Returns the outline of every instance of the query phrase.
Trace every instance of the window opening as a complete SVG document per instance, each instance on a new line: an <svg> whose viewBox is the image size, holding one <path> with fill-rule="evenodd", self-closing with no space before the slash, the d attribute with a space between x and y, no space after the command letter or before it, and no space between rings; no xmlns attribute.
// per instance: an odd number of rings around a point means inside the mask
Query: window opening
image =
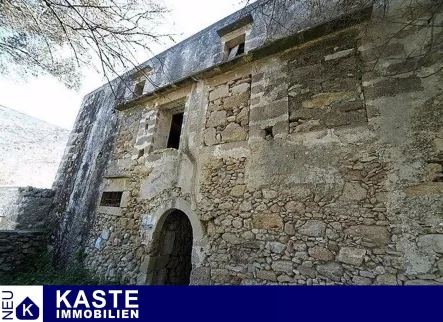
<svg viewBox="0 0 443 322"><path fill-rule="evenodd" d="M100 204L100 206L119 207L121 202L123 192L103 192L102 197Z"/></svg>
<svg viewBox="0 0 443 322"><path fill-rule="evenodd" d="M183 121L183 117L184 113L177 113L172 116L172 120L171 124L167 146L167 148L172 148L177 149L179 148L181 132L182 130Z"/></svg>
<svg viewBox="0 0 443 322"><path fill-rule="evenodd" d="M245 53L245 43L243 42L229 49L228 60L230 60Z"/></svg>
<svg viewBox="0 0 443 322"><path fill-rule="evenodd" d="M241 35L226 42L225 45L225 58L226 60L230 60L241 55L245 53L245 43L246 37L245 39L245 34L241 34Z"/></svg>
<svg viewBox="0 0 443 322"><path fill-rule="evenodd" d="M146 81L147 80L142 80L144 81L141 81L137 83L136 84L134 90L134 96L141 96L143 93Z"/></svg>

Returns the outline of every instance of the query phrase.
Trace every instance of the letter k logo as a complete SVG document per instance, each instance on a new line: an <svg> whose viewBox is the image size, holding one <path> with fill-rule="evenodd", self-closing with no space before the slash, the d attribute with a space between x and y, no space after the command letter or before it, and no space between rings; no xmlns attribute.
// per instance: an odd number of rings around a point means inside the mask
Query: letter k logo
<svg viewBox="0 0 443 322"><path fill-rule="evenodd" d="M34 320L38 319L40 311L39 307L28 297L26 297L16 308L16 315L17 319L22 320Z"/></svg>

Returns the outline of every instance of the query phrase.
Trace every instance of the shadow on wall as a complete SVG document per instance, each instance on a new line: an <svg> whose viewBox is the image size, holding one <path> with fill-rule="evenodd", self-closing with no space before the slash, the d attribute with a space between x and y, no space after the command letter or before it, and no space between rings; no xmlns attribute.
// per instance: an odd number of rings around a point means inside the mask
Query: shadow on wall
<svg viewBox="0 0 443 322"><path fill-rule="evenodd" d="M39 189L31 187L0 187L0 281L6 280L15 274L28 271L32 268L45 252L47 248L47 236L46 234L51 227L51 222L49 215L54 195L53 190L47 189Z"/></svg>
<svg viewBox="0 0 443 322"><path fill-rule="evenodd" d="M27 230L36 231L47 230L51 222L49 218L49 213L51 208L54 195L54 191L50 189L42 189L31 187L0 187L0 230Z"/></svg>

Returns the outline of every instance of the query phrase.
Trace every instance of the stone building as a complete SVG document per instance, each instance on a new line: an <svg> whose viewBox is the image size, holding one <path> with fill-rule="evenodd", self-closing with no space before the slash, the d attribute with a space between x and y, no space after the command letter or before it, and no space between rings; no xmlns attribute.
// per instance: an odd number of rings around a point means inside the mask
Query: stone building
<svg viewBox="0 0 443 322"><path fill-rule="evenodd" d="M56 261L61 265L73 265L79 261L100 278L132 284L368 284L443 284L443 83L441 42L442 30L429 31L429 14L403 7L404 1L393 1L386 18L377 6L341 7L331 0L322 8L309 7L306 1L259 1L196 34L86 97L70 138L55 186L54 214L60 225L54 240ZM442 10L431 0L422 4L434 10L434 22L442 24ZM389 23L394 16L398 24Z"/></svg>

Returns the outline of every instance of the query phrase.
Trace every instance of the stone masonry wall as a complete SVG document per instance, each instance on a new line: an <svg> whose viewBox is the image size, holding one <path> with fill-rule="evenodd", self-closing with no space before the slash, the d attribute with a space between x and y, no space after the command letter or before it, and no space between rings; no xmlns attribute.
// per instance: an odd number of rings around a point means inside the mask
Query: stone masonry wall
<svg viewBox="0 0 443 322"><path fill-rule="evenodd" d="M0 231L0 280L9 276L13 273L21 272L30 269L35 263L46 249L47 241L44 233L35 231Z"/></svg>
<svg viewBox="0 0 443 322"><path fill-rule="evenodd" d="M288 97L289 95L290 132L303 132L328 128L333 128L363 124L367 122L361 79L363 71L362 64L358 51L357 39L353 34L341 36L338 42L336 38L321 42L316 45L306 47L298 54L297 59L288 62L289 78Z"/></svg>
<svg viewBox="0 0 443 322"><path fill-rule="evenodd" d="M7 230L23 229L28 230L37 230L46 229L47 224L51 222L49 215L53 200L54 195L54 191L49 189L41 189L30 187L24 188L0 188L0 229Z"/></svg>
<svg viewBox="0 0 443 322"><path fill-rule="evenodd" d="M249 113L251 81L250 74L248 76L233 80L218 86L209 92L209 104L206 122L206 128L204 132L204 143L208 146L223 143L248 140Z"/></svg>
<svg viewBox="0 0 443 322"><path fill-rule="evenodd" d="M152 284L160 258L156 252L165 220L174 208L184 212L191 222L193 235L191 284L217 284L258 285L281 284L316 285L348 284L365 285L443 284L443 234L442 225L443 183L441 179L443 127L443 75L441 71L442 53L437 51L410 71L411 59L429 39L427 26L411 25L398 32L375 16L372 21L321 37L275 55L230 65L231 70L197 81L192 85L152 99L118 114L119 130L100 190L124 192L120 207L102 207L96 198L97 208L85 248L85 265L99 277L131 284ZM155 115L176 100L185 101L184 120L179 149L152 149L158 130ZM443 37L439 30L432 37Z"/></svg>

